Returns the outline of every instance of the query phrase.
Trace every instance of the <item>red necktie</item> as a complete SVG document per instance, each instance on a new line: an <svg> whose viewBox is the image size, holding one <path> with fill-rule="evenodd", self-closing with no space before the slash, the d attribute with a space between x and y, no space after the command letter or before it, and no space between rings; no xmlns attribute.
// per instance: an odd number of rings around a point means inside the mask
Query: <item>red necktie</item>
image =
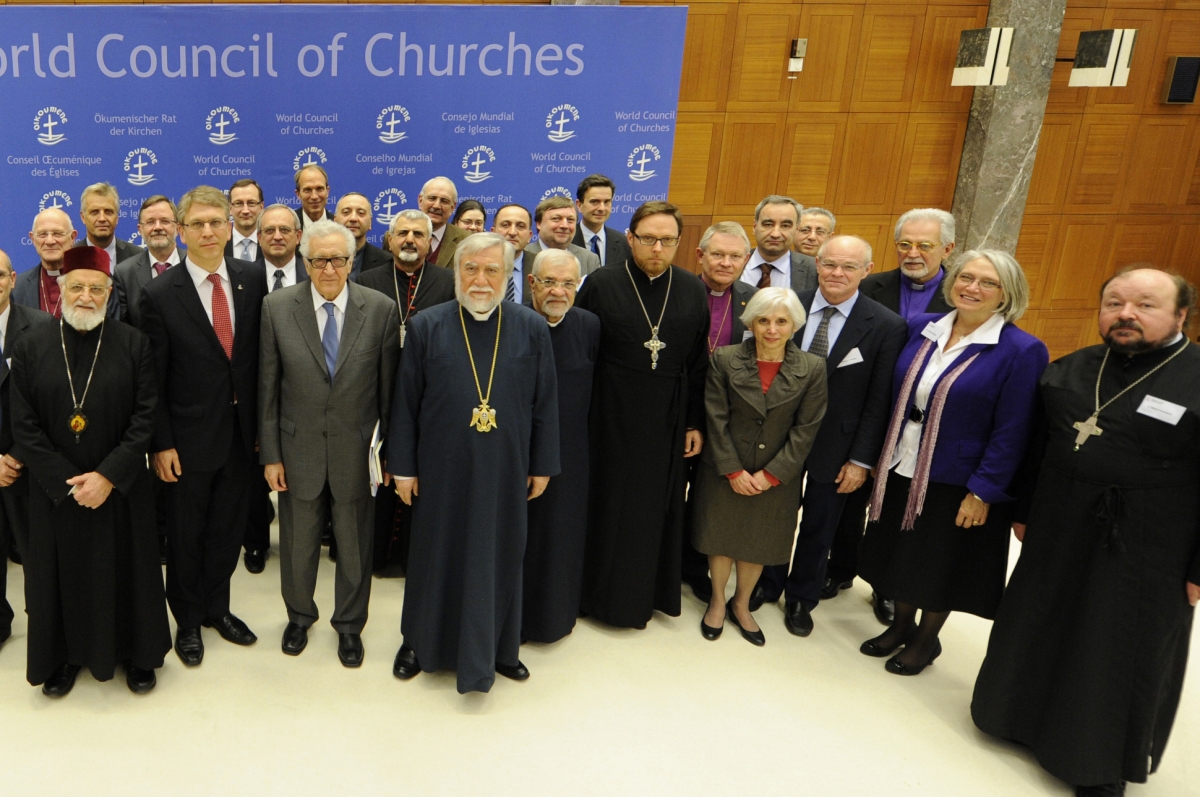
<svg viewBox="0 0 1200 797"><path fill-rule="evenodd" d="M169 268L169 264L164 262L156 263L153 266L156 276L158 276L165 272Z"/></svg>
<svg viewBox="0 0 1200 797"><path fill-rule="evenodd" d="M207 278L212 284L212 320L214 330L228 358L232 358L234 334L226 295L222 287L220 275L213 272Z"/></svg>
<svg viewBox="0 0 1200 797"><path fill-rule="evenodd" d="M427 256L426 263L436 264L441 244L441 240L434 237L433 246Z"/></svg>
<svg viewBox="0 0 1200 797"><path fill-rule="evenodd" d="M771 276L772 264L765 262L761 264L760 269L761 275L759 280L757 286L760 289L771 287Z"/></svg>

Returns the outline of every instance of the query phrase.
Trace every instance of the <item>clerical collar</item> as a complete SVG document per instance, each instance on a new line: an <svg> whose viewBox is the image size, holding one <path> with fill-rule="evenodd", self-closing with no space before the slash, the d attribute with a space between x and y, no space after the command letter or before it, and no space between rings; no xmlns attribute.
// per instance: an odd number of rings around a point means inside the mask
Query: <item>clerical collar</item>
<svg viewBox="0 0 1200 797"><path fill-rule="evenodd" d="M702 276L699 277L710 296L717 297L723 297L730 289L729 287L720 291L714 290Z"/></svg>
<svg viewBox="0 0 1200 797"><path fill-rule="evenodd" d="M60 270L52 270L44 269L45 274L50 277L56 277L60 276L61 272Z"/></svg>
<svg viewBox="0 0 1200 797"><path fill-rule="evenodd" d="M940 265L938 270L932 278L924 283L919 283L901 272L902 279L909 289L915 291L922 292L928 289L936 288L939 285L944 274L944 271Z"/></svg>
<svg viewBox="0 0 1200 797"><path fill-rule="evenodd" d="M1122 355L1124 358L1121 362L1127 366L1135 363L1147 361L1155 357L1172 353L1171 350L1185 337L1181 332L1177 332L1170 342L1151 350Z"/></svg>
<svg viewBox="0 0 1200 797"><path fill-rule="evenodd" d="M548 324L552 329L556 327L562 323L566 316L566 314L562 315L557 322L550 322L547 318Z"/></svg>
<svg viewBox="0 0 1200 797"><path fill-rule="evenodd" d="M460 301L460 305L477 321L483 322L489 320L492 314L494 314L499 305L498 303L486 313L477 313L469 308Z"/></svg>

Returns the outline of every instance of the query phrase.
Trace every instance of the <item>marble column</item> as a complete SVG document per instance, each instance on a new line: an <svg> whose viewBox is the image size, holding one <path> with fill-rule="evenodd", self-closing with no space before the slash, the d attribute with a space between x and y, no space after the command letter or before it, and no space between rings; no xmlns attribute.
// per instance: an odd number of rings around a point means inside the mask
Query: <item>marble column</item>
<svg viewBox="0 0 1200 797"><path fill-rule="evenodd" d="M1014 27L1008 84L1000 87L975 87L963 149L952 211L957 220L957 250L992 248L1014 252L1020 231L1067 0L991 0L987 27Z"/></svg>

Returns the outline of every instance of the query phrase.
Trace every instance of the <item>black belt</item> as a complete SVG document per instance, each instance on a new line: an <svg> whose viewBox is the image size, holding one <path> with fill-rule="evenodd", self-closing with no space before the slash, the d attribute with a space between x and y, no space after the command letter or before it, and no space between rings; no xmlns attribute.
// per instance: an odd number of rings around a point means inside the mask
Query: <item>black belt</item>
<svg viewBox="0 0 1200 797"><path fill-rule="evenodd" d="M914 404L910 409L908 420L915 423L923 423L926 414Z"/></svg>

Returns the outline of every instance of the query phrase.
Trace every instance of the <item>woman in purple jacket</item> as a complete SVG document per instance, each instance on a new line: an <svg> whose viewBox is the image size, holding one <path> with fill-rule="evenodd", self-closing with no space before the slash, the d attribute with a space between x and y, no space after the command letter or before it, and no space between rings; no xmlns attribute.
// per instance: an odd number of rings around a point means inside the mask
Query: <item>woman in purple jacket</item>
<svg viewBox="0 0 1200 797"><path fill-rule="evenodd" d="M896 597L895 621L887 631L860 646L866 656L889 657L885 669L897 675L916 675L942 653L938 633L952 611L964 611L992 620L1005 584L1012 495L1008 492L1030 436L1038 381L1049 360L1046 345L1014 324L1027 308L1029 288L1021 267L1011 255L994 249L965 252L947 273L941 288L954 310L944 315L920 315L909 322L910 338L894 370L892 417L878 465L868 525L860 554L860 575L880 593Z"/></svg>

